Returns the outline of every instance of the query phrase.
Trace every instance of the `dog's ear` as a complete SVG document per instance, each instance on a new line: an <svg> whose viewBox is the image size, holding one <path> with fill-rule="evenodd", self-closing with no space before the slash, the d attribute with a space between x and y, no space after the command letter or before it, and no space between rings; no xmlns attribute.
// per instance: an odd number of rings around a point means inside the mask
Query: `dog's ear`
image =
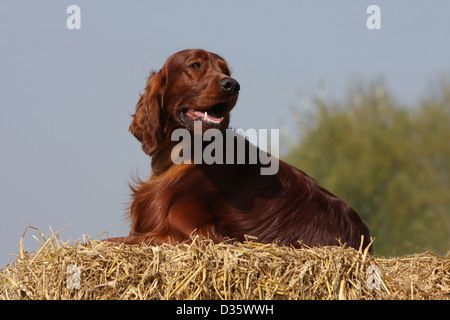
<svg viewBox="0 0 450 320"><path fill-rule="evenodd" d="M142 144L143 151L150 156L153 154L159 142L163 132L162 123L162 100L164 80L164 71L162 70L158 73L153 72L148 79L146 88L144 93L141 95L136 107L136 111L133 117L129 130Z"/></svg>

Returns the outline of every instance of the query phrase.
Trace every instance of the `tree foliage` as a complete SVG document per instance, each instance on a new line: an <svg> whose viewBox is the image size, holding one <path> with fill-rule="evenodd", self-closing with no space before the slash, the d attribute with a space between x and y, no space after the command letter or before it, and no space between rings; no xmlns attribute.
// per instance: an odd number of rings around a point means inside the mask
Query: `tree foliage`
<svg viewBox="0 0 450 320"><path fill-rule="evenodd" d="M450 86L444 80L437 93L431 94L408 108L401 107L383 83L378 82L361 86L351 91L343 101L329 103L319 96L314 101L313 111L307 114L297 113L300 135L299 142L291 148L286 157L287 161L306 172L314 178L323 186L351 205L369 225L372 234L375 238L375 251L377 255L402 255L428 250L444 255L450 248Z"/></svg>

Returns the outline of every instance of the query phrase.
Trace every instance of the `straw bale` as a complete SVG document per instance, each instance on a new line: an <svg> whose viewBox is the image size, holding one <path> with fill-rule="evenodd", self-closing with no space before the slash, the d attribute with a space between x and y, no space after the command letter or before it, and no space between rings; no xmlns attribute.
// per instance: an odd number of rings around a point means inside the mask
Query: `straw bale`
<svg viewBox="0 0 450 320"><path fill-rule="evenodd" d="M263 244L252 241L237 243L231 241L215 244L208 240L196 238L183 244L154 246L114 244L88 239L69 245L52 232L52 236L47 238L40 232L40 250L31 253L24 251L22 241L15 261L0 270L0 299L203 299L351 299L450 299L450 258L435 255L429 252L396 258L376 258L363 249L357 250L343 246L297 249L270 244Z"/></svg>

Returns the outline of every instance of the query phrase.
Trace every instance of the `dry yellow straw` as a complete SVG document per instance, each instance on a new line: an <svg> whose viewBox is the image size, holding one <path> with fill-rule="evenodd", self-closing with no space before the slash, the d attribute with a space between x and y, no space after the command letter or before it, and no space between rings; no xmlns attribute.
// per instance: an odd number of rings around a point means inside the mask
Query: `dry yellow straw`
<svg viewBox="0 0 450 320"><path fill-rule="evenodd" d="M47 238L36 228L28 227L38 232L36 239L42 247L34 253L26 252L21 238L17 260L0 270L0 299L220 299L435 299L450 299L450 259L427 252L409 256L394 258L375 257L369 254L366 248L354 249L343 246L315 248L306 247L299 249L255 242L253 238L248 238L245 243L224 242L219 244L197 238L183 244L155 246L129 246L122 244L112 245L108 243L86 239L70 245L59 238L62 231L56 233L51 230L51 235Z"/></svg>

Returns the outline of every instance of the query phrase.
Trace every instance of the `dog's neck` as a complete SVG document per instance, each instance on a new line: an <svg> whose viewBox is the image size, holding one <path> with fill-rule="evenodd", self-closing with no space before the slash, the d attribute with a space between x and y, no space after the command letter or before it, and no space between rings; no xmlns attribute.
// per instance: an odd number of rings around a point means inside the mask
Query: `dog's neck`
<svg viewBox="0 0 450 320"><path fill-rule="evenodd" d="M176 148L180 147L180 141L172 141L168 137L158 144L158 146L152 155L151 165L152 169L151 178L159 176L168 170L174 165L175 165L172 159L172 152L175 151L175 154L179 154L181 150L173 150ZM191 163L194 163L194 141L195 139L192 132L190 132L191 150ZM212 142L206 141L201 140L202 146L201 150L203 151L206 146ZM223 131L222 133L225 138L225 134ZM226 151L224 148L224 155Z"/></svg>
<svg viewBox="0 0 450 320"><path fill-rule="evenodd" d="M174 164L171 158L171 154L173 149L178 142L176 141L168 141L168 143L161 144L155 151L152 156L151 163L152 171L151 176L158 176L167 171L170 167L174 165Z"/></svg>

